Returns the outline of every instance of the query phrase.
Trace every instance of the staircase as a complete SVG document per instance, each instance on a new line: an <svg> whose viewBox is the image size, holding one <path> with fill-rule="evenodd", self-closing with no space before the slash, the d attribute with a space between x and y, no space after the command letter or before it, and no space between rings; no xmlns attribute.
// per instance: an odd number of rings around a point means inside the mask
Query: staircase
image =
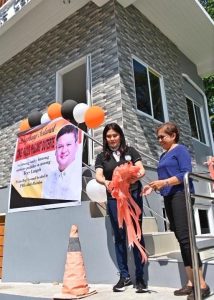
<svg viewBox="0 0 214 300"><path fill-rule="evenodd" d="M142 225L146 248L149 254L149 259L148 263L145 267L145 278L147 278L149 286L155 286L177 288L184 285L186 282L185 272L183 263L178 242L173 232L169 231L164 232L159 230L157 221L158 215L154 216L143 216L143 225ZM203 236L197 236L197 244L199 249L206 246L213 246L213 248L208 250L202 251L200 254L203 261L204 269L206 280L211 287L214 288L213 284L214 272L214 237L210 236ZM90 201L89 206L91 218L108 218L106 210L106 202L99 202L99 203ZM85 169L83 172L83 200L89 200L85 192L86 183L95 175L89 170ZM129 263L131 268L134 263L133 263L132 258Z"/></svg>
<svg viewBox="0 0 214 300"><path fill-rule="evenodd" d="M151 217L145 217L144 219L143 226L146 248L149 253L148 279L151 286L162 286L173 287L175 288L184 285L186 281L185 272L181 255L178 242L175 237L173 232L160 232L158 231L156 219ZM214 236L203 236L205 235L196 237L196 242L199 249L201 248L205 248L205 250L200 253L203 262L204 274L208 283L213 288L214 268ZM208 248L212 245L212 249L206 249L206 247Z"/></svg>

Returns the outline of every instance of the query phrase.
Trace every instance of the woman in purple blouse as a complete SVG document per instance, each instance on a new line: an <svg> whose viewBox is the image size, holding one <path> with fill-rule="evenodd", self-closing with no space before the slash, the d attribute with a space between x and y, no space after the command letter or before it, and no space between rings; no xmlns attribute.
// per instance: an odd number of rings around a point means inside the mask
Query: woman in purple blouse
<svg viewBox="0 0 214 300"><path fill-rule="evenodd" d="M164 203L166 211L170 224L170 228L174 233L179 243L187 277L187 282L185 286L180 289L174 291L174 295L179 296L188 295L187 299L189 300L194 299L193 279L192 262L190 244L185 197L183 179L184 181L184 173L192 171L191 161L191 157L188 150L184 145L178 144L179 140L179 128L173 123L167 122L158 127L156 131L158 140L164 151L160 158L157 170L159 179L150 183L150 187L155 190L159 190L164 199ZM210 289L204 280L201 267L203 266L199 255L198 257L199 261L199 273L201 289L201 294L203 299L210 294ZM190 182L190 188L191 192L194 192L194 188L192 182Z"/></svg>

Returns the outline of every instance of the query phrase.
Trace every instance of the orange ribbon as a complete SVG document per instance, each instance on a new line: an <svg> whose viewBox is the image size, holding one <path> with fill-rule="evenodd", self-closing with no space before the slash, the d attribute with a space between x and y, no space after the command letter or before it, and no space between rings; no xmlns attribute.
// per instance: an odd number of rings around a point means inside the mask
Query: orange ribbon
<svg viewBox="0 0 214 300"><path fill-rule="evenodd" d="M114 169L112 180L109 185L108 189L110 190L112 197L116 198L117 202L118 222L120 228L123 228L123 224L125 223L127 231L128 245L134 247L134 243L140 251L142 257L142 261L147 261L147 256L145 252L145 248L140 244L141 237L142 235L142 231L140 227L139 220L141 214L141 210L132 197L129 190L130 184L134 181L138 180L138 175L140 168L139 166L135 166L131 163L126 163Z"/></svg>
<svg viewBox="0 0 214 300"><path fill-rule="evenodd" d="M210 174L211 179L213 179L214 181L214 157L210 157L212 158L209 158L207 162L204 163L208 165L208 169ZM214 189L214 185L213 183L213 187Z"/></svg>
<svg viewBox="0 0 214 300"><path fill-rule="evenodd" d="M207 163L208 164L208 168L210 173L211 178L214 179L214 157L213 157L209 159Z"/></svg>

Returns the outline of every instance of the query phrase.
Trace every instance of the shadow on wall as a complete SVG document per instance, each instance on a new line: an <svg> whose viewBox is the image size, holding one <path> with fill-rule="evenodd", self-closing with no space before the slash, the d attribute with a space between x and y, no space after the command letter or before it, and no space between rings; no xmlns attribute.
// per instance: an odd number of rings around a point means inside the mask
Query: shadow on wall
<svg viewBox="0 0 214 300"><path fill-rule="evenodd" d="M105 219L105 224L106 232L107 244L108 250L110 257L116 268L117 270L118 268L116 259L114 243L114 238L112 229L109 217L106 214ZM114 275L116 274L111 274Z"/></svg>
<svg viewBox="0 0 214 300"><path fill-rule="evenodd" d="M8 205L9 193L9 186L4 187L0 188L0 211L1 215L3 213L7 213L8 209Z"/></svg>

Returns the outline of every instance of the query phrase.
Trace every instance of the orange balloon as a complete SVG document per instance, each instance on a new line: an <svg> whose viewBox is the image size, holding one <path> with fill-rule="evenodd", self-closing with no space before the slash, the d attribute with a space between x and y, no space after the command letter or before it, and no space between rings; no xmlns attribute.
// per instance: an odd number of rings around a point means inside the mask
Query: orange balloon
<svg viewBox="0 0 214 300"><path fill-rule="evenodd" d="M85 120L85 124L86 124L88 128L95 128L100 126L104 121L104 113L103 109L98 106L92 106L86 110L84 118Z"/></svg>
<svg viewBox="0 0 214 300"><path fill-rule="evenodd" d="M47 111L49 117L52 121L54 119L62 116L61 111L61 104L59 103L54 103L50 105L49 104Z"/></svg>
<svg viewBox="0 0 214 300"><path fill-rule="evenodd" d="M23 119L20 123L19 127L19 131L25 131L29 129L30 129L30 125L29 124L28 119Z"/></svg>

